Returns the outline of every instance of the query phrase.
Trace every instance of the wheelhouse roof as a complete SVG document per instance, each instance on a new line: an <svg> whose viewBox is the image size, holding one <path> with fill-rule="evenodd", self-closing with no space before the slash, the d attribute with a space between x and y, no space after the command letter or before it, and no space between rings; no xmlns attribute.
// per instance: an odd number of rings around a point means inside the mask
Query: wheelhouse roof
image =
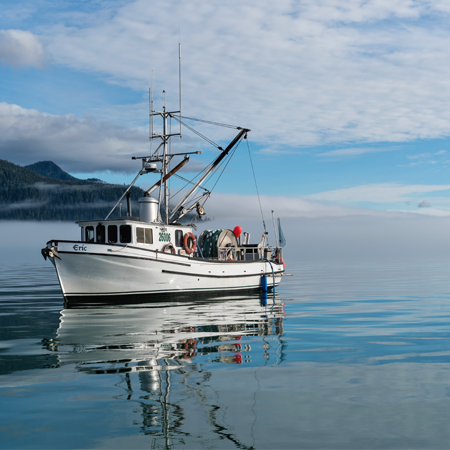
<svg viewBox="0 0 450 450"><path fill-rule="evenodd" d="M125 217L127 218L107 219L108 220L102 219L98 219L78 221L76 222L79 226L83 226L91 224L95 225L101 223L115 224L113 223L122 224L138 224L154 226L158 227L171 228L187 228L191 229L192 227L188 225L178 224L172 224L166 225L162 223L152 222L152 223L140 221L138 218L134 217Z"/></svg>

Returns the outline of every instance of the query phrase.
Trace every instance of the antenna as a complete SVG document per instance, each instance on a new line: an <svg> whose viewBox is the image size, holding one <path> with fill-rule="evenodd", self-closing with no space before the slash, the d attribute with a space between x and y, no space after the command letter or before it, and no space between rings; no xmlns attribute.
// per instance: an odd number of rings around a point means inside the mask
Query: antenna
<svg viewBox="0 0 450 450"><path fill-rule="evenodd" d="M275 240L276 246L278 242L279 242L276 230L274 216L274 210L271 210L272 217L273 221L274 232L275 236Z"/></svg>
<svg viewBox="0 0 450 450"><path fill-rule="evenodd" d="M152 98L153 84L153 69L152 71L151 78L151 82L149 90L149 130L150 150L150 154L152 150L152 146L153 138L152 140L153 134L153 113L152 115L153 109L153 102Z"/></svg>
<svg viewBox="0 0 450 450"><path fill-rule="evenodd" d="M180 124L179 122L180 128L180 139L182 136L181 115L181 42L179 42L179 106ZM179 41L181 41L181 39L179 36Z"/></svg>

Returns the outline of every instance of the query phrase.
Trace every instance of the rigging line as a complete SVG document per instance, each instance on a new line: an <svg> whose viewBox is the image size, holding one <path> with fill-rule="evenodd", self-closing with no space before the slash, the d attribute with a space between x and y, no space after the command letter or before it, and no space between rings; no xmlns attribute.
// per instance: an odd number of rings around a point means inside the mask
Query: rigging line
<svg viewBox="0 0 450 450"><path fill-rule="evenodd" d="M209 195L204 194L202 195L198 195L190 199L189 204L186 204L185 208L187 209L187 213L188 212L192 211L197 203L199 203L202 198L202 197L206 195L205 199L209 198ZM179 217L178 220L180 219ZM204 205L204 202L203 203Z"/></svg>
<svg viewBox="0 0 450 450"><path fill-rule="evenodd" d="M235 129L241 129L241 127L216 122L193 118L185 116L179 116L184 119L192 120L204 123L220 126Z"/></svg>
<svg viewBox="0 0 450 450"><path fill-rule="evenodd" d="M176 174L172 174L176 177L186 182L188 183L185 185L190 184L195 184L194 182L187 179L175 173ZM202 190L206 191L208 190L201 186L197 187L200 189L204 189ZM198 176L197 174L196 178Z"/></svg>
<svg viewBox="0 0 450 450"><path fill-rule="evenodd" d="M181 31L179 28L179 114L181 119L181 105L182 107L181 98L181 52ZM182 137L181 122L180 123L180 138Z"/></svg>
<svg viewBox="0 0 450 450"><path fill-rule="evenodd" d="M242 141L243 137L241 137L234 149L231 152L228 157L227 161L214 185L210 191L212 194L212 192L223 174L228 165L237 149Z"/></svg>
<svg viewBox="0 0 450 450"><path fill-rule="evenodd" d="M223 174L231 159L234 154L242 141L244 137L243 135L230 153L226 156L224 162L225 160L227 161L213 187L209 190L211 194ZM200 174L209 169L212 165L212 163L211 163L202 171L193 178L193 180L199 176ZM187 184L185 184L182 188L173 195L170 197L172 198L176 196L179 192L187 186ZM208 176L208 181L210 180L212 176L216 173L219 168L218 166L213 172L209 178ZM207 197L203 203L204 204L209 197ZM176 119L175 115L173 118Z"/></svg>
<svg viewBox="0 0 450 450"><path fill-rule="evenodd" d="M187 185L188 187L188 183L186 183L186 185L175 193L171 195L170 196L170 200L174 200L185 188ZM209 191L207 189L201 188L205 190L205 192L198 192L194 194L195 190L192 194L193 195L196 197L198 196L201 197L207 193L209 193ZM189 199L189 203L191 203L193 197Z"/></svg>
<svg viewBox="0 0 450 450"><path fill-rule="evenodd" d="M201 205L202 206L204 206L206 202L209 198L211 196L207 196L207 198L206 196Z"/></svg>
<svg viewBox="0 0 450 450"><path fill-rule="evenodd" d="M197 199L200 199L204 194L201 193L193 197L188 201L190 202L186 202L186 204L188 203L192 205L193 204L197 202ZM174 200L175 196L176 195L172 196L171 196L169 200Z"/></svg>
<svg viewBox="0 0 450 450"><path fill-rule="evenodd" d="M192 199L192 203L194 204L195 203L199 200L201 199L204 194L199 193L199 194Z"/></svg>
<svg viewBox="0 0 450 450"><path fill-rule="evenodd" d="M178 117L170 115L174 118L174 119L178 121L184 126L197 135L209 143L213 146L221 150L223 150L220 146L213 141L202 134L196 130L192 127L188 125L179 119Z"/></svg>
<svg viewBox="0 0 450 450"><path fill-rule="evenodd" d="M259 204L262 218L263 225L265 232L267 232L266 227L265 221L264 219L263 212L261 204L259 192L256 179L255 173L251 156L251 153L249 147L248 138L247 141L247 146L251 164L254 180L257 193L258 199Z"/></svg>
<svg viewBox="0 0 450 450"><path fill-rule="evenodd" d="M186 184L182 187L174 194L170 197L173 198L177 195L184 189L189 185L187 184L195 184L194 181L194 180L202 174L205 170L209 169L209 167L213 164L210 164L207 166L198 174L190 181L189 180L185 180L186 182ZM205 190L208 190L200 186L198 187ZM180 178L182 178L181 176Z"/></svg>
<svg viewBox="0 0 450 450"><path fill-rule="evenodd" d="M213 186L210 190L210 193L212 193L215 187L219 181L224 172L232 158L240 143L242 139L241 137L241 139L237 144L236 146L229 155L225 165L223 166L222 170L219 175L216 181ZM218 168L212 173L215 174L220 169ZM208 196L205 200L204 204L209 197Z"/></svg>
<svg viewBox="0 0 450 450"><path fill-rule="evenodd" d="M210 195L211 194L224 172L231 159L239 146L243 138L243 136L238 142L234 149L227 155L225 159L226 163L212 188L209 191ZM210 175L206 181L207 182L216 174L220 167L217 167ZM201 173L208 169L213 164L209 164L205 169L194 177L194 179L198 177ZM178 192L171 196L171 199L175 197L179 192L187 186L187 184L184 185ZM209 198L209 196L204 199L202 206L203 205L204 205ZM191 200L192 204L196 202ZM201 198L201 196L198 197Z"/></svg>
<svg viewBox="0 0 450 450"><path fill-rule="evenodd" d="M222 171L211 190L209 190L210 195L211 194L216 185L223 173L223 172L234 154L234 153L239 145L240 141L239 141L237 145L227 157L228 159L223 160L227 162ZM210 175L207 179L206 183L212 179L219 169L221 167L217 167ZM210 164L201 172L194 179L198 176L203 172L209 168L212 164ZM183 187L183 188L178 191L175 195L177 195L187 184ZM206 197L203 203L204 204L209 197L210 196ZM202 188L206 191L208 191L208 189ZM201 198L201 195L198 197Z"/></svg>
<svg viewBox="0 0 450 450"><path fill-rule="evenodd" d="M188 181L188 182L174 194L170 197L172 198L179 194L188 184L195 184L194 181L194 180L200 176L211 167L213 163L211 163L209 164L193 178L192 177L191 181L185 180ZM198 186L201 188L206 190L208 190L204 188L200 186Z"/></svg>
<svg viewBox="0 0 450 450"><path fill-rule="evenodd" d="M197 195L196 195L189 199L189 202L186 203L188 203L192 206L194 204L200 201L200 199L204 196L206 196L204 201L203 204L209 197L210 192L208 191L207 190L208 194L207 196L206 193L200 193ZM173 200L175 197L175 195L174 195L170 197L170 200Z"/></svg>

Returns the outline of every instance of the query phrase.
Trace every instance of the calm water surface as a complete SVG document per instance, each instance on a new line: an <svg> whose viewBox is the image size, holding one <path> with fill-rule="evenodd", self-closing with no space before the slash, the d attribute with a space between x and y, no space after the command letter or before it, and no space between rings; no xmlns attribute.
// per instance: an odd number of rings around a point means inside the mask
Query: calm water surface
<svg viewBox="0 0 450 450"><path fill-rule="evenodd" d="M297 449L448 448L450 439L450 263L437 261L384 263L358 263L339 262L290 264L287 270L295 275L285 278L275 298L250 295L165 301L127 305L92 305L85 307L65 306L51 265L0 266L0 448L76 448Z"/></svg>

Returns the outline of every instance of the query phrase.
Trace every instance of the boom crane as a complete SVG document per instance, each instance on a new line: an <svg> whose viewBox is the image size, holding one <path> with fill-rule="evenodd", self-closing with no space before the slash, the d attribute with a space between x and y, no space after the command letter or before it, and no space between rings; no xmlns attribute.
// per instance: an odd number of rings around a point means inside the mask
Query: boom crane
<svg viewBox="0 0 450 450"><path fill-rule="evenodd" d="M183 208L182 209L182 205L187 202L194 192L200 187L203 182L209 175L220 163L229 153L240 140L251 130L243 128L239 132L235 138L230 143L227 147L213 162L209 168L198 181L194 185L184 197L177 205L173 210L170 216L170 223L176 222L189 211ZM174 219L174 217L177 213L177 215Z"/></svg>

